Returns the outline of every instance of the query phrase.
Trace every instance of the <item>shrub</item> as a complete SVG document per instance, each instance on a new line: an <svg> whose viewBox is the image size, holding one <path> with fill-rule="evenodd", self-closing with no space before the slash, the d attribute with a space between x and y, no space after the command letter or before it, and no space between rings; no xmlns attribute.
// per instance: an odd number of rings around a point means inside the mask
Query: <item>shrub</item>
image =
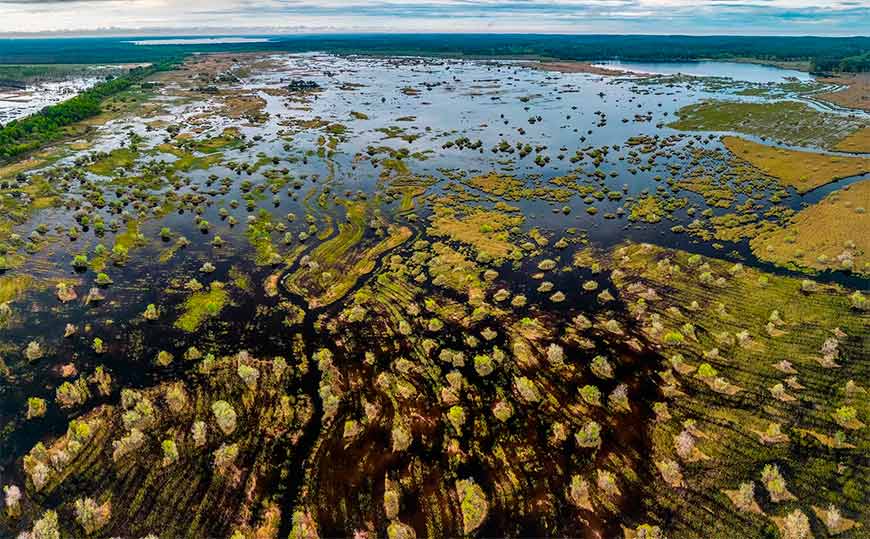
<svg viewBox="0 0 870 539"><path fill-rule="evenodd" d="M162 466L168 466L178 461L179 456L178 451L176 444L174 440L164 440L161 445L163 451L163 455Z"/></svg>
<svg viewBox="0 0 870 539"><path fill-rule="evenodd" d="M601 444L601 428L600 424L594 421L590 421L579 431L575 435L575 440L578 446L585 448L598 448Z"/></svg>
<svg viewBox="0 0 870 539"><path fill-rule="evenodd" d="M597 406L601 406L601 392L596 386L592 385L584 385L579 391L580 395L587 404Z"/></svg>
<svg viewBox="0 0 870 539"><path fill-rule="evenodd" d="M237 444L225 445L227 444L222 444L214 453L214 468L219 474L223 474L235 461L238 455L239 448Z"/></svg>
<svg viewBox="0 0 870 539"><path fill-rule="evenodd" d="M191 435L193 439L195 447L200 447L206 444L207 438L207 427L204 421L195 421L191 428Z"/></svg>
<svg viewBox="0 0 870 539"><path fill-rule="evenodd" d="M88 536L105 526L109 521L111 514L111 506L108 500L102 505L98 505L94 499L89 497L82 499L75 500L75 506L76 520L84 529Z"/></svg>
<svg viewBox="0 0 870 539"><path fill-rule="evenodd" d="M714 378L718 375L718 371L708 363L704 362L698 368L697 372L699 377L707 379Z"/></svg>
<svg viewBox="0 0 870 539"><path fill-rule="evenodd" d="M251 390L256 390L257 386L257 382L260 374L256 368L241 364L237 369L237 373L247 387Z"/></svg>
<svg viewBox="0 0 870 539"><path fill-rule="evenodd" d="M224 434L228 436L232 434L236 429L237 415L233 408L227 401L219 400L212 404L212 411L219 427Z"/></svg>

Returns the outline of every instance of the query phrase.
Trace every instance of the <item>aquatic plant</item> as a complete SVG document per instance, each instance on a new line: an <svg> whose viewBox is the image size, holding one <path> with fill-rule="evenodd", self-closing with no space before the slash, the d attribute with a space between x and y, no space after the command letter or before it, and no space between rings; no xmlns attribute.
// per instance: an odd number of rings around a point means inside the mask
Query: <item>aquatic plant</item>
<svg viewBox="0 0 870 539"><path fill-rule="evenodd" d="M763 513L755 498L755 483L751 481L740 484L737 490L726 490L725 492L729 497L734 505L739 509L746 512Z"/></svg>
<svg viewBox="0 0 870 539"><path fill-rule="evenodd" d="M548 347L546 351L547 360L550 365L556 368L560 368L564 366L564 349L559 345L555 343L551 343Z"/></svg>
<svg viewBox="0 0 870 539"><path fill-rule="evenodd" d="M198 421L193 422L191 429L191 435L194 442L195 447L201 447L206 444L207 438L207 427L204 421Z"/></svg>
<svg viewBox="0 0 870 539"><path fill-rule="evenodd" d="M866 311L870 310L870 302L861 292L856 290L849 296L849 300L852 308L859 311Z"/></svg>
<svg viewBox="0 0 870 539"><path fill-rule="evenodd" d="M622 412L630 412L630 406L628 398L628 388L626 384L618 384L610 394L608 397L608 404L611 409Z"/></svg>
<svg viewBox="0 0 870 539"><path fill-rule="evenodd" d="M83 254L80 254L75 256L72 262L72 266L77 270L82 271L88 269L89 262L87 256Z"/></svg>
<svg viewBox="0 0 870 539"><path fill-rule="evenodd" d="M794 509L791 513L787 514L784 518L776 519L778 525L783 539L812 539L813 536L808 517L799 509Z"/></svg>
<svg viewBox="0 0 870 539"><path fill-rule="evenodd" d="M461 406L455 405L449 409L447 416L450 423L453 427L457 434L461 434L463 426L466 420L465 411Z"/></svg>
<svg viewBox="0 0 870 539"><path fill-rule="evenodd" d="M655 462L656 466L666 483L675 488L685 486L679 464L675 461L671 459L666 459Z"/></svg>
<svg viewBox="0 0 870 539"><path fill-rule="evenodd" d="M39 418L44 416L47 410L47 407L45 399L34 397L29 397L27 400L27 411L26 415L27 419Z"/></svg>
<svg viewBox="0 0 870 539"><path fill-rule="evenodd" d="M599 468L596 472L596 486L607 496L614 498L620 495L621 492L617 484L615 476L610 472Z"/></svg>
<svg viewBox="0 0 870 539"><path fill-rule="evenodd" d="M155 364L159 366L165 367L171 364L174 360L174 355L168 351L162 350L158 352L158 353L155 359Z"/></svg>
<svg viewBox="0 0 870 539"><path fill-rule="evenodd" d="M534 403L540 401L540 393L535 383L527 377L514 377L514 385L521 398L527 403Z"/></svg>
<svg viewBox="0 0 870 539"><path fill-rule="evenodd" d="M485 377L492 373L495 367L494 363L491 357L487 355L481 354L477 354L474 359L474 366L476 371L480 376Z"/></svg>
<svg viewBox="0 0 870 539"><path fill-rule="evenodd" d="M413 441L413 435L401 419L394 417L392 430L391 431L391 440L392 450L395 452L400 452L408 449Z"/></svg>
<svg viewBox="0 0 870 539"><path fill-rule="evenodd" d="M27 346L24 353L26 358L30 361L36 361L40 359L44 356L44 352L39 342L37 341L30 341Z"/></svg>
<svg viewBox="0 0 870 539"><path fill-rule="evenodd" d="M590 370L598 377L604 379L609 379L613 377L613 371L612 367L605 357L601 355L596 355L593 359L590 366Z"/></svg>
<svg viewBox="0 0 870 539"><path fill-rule="evenodd" d="M860 429L865 425L857 418L857 410L855 407L846 405L838 408L831 414L836 423L845 428L850 429Z"/></svg>
<svg viewBox="0 0 870 539"><path fill-rule="evenodd" d="M416 539L416 533L412 527L397 520L392 520L387 527L387 535L388 539ZM313 536L304 536L300 534L295 535L291 534L294 539L304 537L315 537Z"/></svg>
<svg viewBox="0 0 870 539"><path fill-rule="evenodd" d="M155 305L153 304L148 304L144 313L143 312L143 316L146 320L153 321L158 319L160 315Z"/></svg>
<svg viewBox="0 0 870 539"><path fill-rule="evenodd" d="M74 383L65 382L58 387L56 391L56 400L59 405L66 408L75 406L79 406L85 403L90 396L90 392L88 388L85 378L78 378Z"/></svg>
<svg viewBox="0 0 870 539"><path fill-rule="evenodd" d="M511 404L505 400L500 400L492 407L493 414L499 421L504 422L508 421L513 415L513 408Z"/></svg>
<svg viewBox="0 0 870 539"><path fill-rule="evenodd" d="M179 382L168 385L165 390L164 398L170 411L177 415L184 410L188 402L187 394L182 383Z"/></svg>

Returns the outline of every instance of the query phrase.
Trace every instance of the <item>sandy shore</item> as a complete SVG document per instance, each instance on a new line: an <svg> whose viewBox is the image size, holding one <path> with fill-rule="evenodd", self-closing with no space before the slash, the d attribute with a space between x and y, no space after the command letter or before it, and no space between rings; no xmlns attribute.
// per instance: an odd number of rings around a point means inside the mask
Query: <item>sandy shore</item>
<svg viewBox="0 0 870 539"><path fill-rule="evenodd" d="M637 74L617 69L608 69L585 62L565 61L543 61L541 62L529 62L522 64L527 67L547 71L551 71L563 73L587 73L608 76L638 75Z"/></svg>

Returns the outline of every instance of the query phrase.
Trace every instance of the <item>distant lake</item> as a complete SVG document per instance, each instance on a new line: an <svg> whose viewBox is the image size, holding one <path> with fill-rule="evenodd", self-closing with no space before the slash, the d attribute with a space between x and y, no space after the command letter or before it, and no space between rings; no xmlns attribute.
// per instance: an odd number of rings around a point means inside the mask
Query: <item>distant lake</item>
<svg viewBox="0 0 870 539"><path fill-rule="evenodd" d="M627 62L614 61L595 64L601 67L639 73L668 75L681 74L703 77L726 77L735 80L756 83L779 83L784 81L788 78L793 78L803 81L813 80L813 76L805 72L765 65L734 62L710 61L688 62Z"/></svg>
<svg viewBox="0 0 870 539"><path fill-rule="evenodd" d="M255 38L233 37L217 37L213 38L183 38L161 39L150 39L130 41L125 42L136 45L198 45L229 44L262 43L272 41L268 38Z"/></svg>

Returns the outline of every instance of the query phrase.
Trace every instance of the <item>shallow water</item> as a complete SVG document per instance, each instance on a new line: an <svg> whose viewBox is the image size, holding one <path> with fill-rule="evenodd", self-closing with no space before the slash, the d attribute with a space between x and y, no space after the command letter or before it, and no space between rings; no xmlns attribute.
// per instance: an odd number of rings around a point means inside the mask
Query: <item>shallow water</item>
<svg viewBox="0 0 870 539"><path fill-rule="evenodd" d="M632 62L612 61L598 64L602 67L644 74L652 74L673 75L680 74L701 77L721 77L741 81L756 83L780 83L790 79L802 81L811 81L816 78L807 72L759 64L719 61L677 62Z"/></svg>

